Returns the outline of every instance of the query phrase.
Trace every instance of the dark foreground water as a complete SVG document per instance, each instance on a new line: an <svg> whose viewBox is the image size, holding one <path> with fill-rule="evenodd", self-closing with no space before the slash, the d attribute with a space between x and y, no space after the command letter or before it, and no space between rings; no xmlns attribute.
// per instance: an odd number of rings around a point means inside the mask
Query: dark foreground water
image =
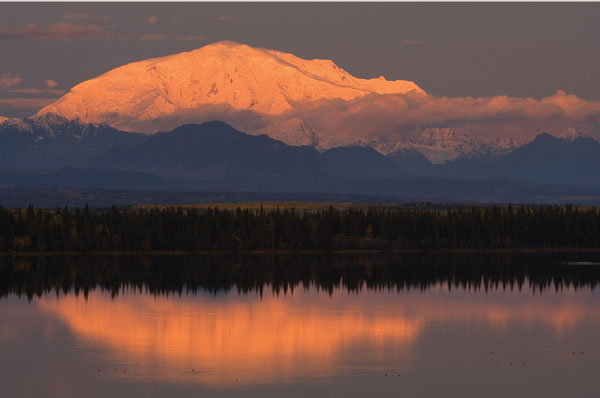
<svg viewBox="0 0 600 398"><path fill-rule="evenodd" d="M600 288L600 266L596 255L546 255L286 256L279 257L257 256L102 257L0 258L0 382L3 396L341 396L527 396L595 396L600 389Z"/></svg>

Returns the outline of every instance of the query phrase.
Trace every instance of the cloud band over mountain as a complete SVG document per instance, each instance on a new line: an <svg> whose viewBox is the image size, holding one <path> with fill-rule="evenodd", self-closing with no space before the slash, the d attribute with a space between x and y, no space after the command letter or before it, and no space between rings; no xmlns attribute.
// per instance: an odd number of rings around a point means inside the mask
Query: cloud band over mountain
<svg viewBox="0 0 600 398"><path fill-rule="evenodd" d="M104 122L125 130L151 132L173 128L184 123L222 120L244 131L255 133L265 133L292 144L303 144L312 140L301 134L313 134L323 148L355 142L381 141L388 142L438 129L451 129L455 134L529 140L542 130L558 134L572 126L594 137L599 137L600 102L586 101L559 90L554 95L540 99L503 96L454 98L429 95L411 81L388 81L381 77L377 79L358 79L328 60L304 60L291 54L251 47L231 42L218 42L193 51L129 64L78 85L62 98L40 111L41 115L49 112L89 122Z"/></svg>
<svg viewBox="0 0 600 398"><path fill-rule="evenodd" d="M418 133L430 128L450 128L460 133L493 137L508 137L520 139L531 139L538 132L545 130L558 133L570 127L575 127L591 135L599 137L598 130L600 123L600 102L590 102L559 91L552 96L540 99L528 98L518 98L503 96L476 98L471 97L455 98L408 94L390 95L372 95L361 97L348 101L337 100L316 102L302 105L285 116L300 118L317 129L324 131L340 131L345 139L352 140L369 137L384 139L391 138L396 134L404 135Z"/></svg>

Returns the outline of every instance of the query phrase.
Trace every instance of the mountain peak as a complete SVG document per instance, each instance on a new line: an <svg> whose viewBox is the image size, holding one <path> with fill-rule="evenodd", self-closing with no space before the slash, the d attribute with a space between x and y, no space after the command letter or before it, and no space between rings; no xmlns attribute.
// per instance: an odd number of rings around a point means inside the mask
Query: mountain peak
<svg viewBox="0 0 600 398"><path fill-rule="evenodd" d="M533 141L555 141L559 140L559 138L547 132L543 131L536 135Z"/></svg>
<svg viewBox="0 0 600 398"><path fill-rule="evenodd" d="M58 114L49 112L44 114L32 116L24 119L32 123L35 123L39 125L58 125L68 123L70 122L70 120Z"/></svg>
<svg viewBox="0 0 600 398"><path fill-rule="evenodd" d="M214 47L241 47L241 46L250 48L250 46L238 42L227 40L224 40L220 41L214 42L199 48Z"/></svg>
<svg viewBox="0 0 600 398"><path fill-rule="evenodd" d="M180 132L193 130L195 132L208 132L212 133L216 132L221 133L226 131L240 133L239 131L238 131L230 125L224 122L215 120L201 123L190 123L179 126L171 132Z"/></svg>
<svg viewBox="0 0 600 398"><path fill-rule="evenodd" d="M157 120L183 111L191 112L211 106L238 111L251 111L259 114L277 115L293 109L297 105L322 99L340 99L347 100L371 94L403 94L411 91L424 94L423 90L412 81L389 81L382 77L375 79L361 79L353 76L330 60L315 59L307 60L288 53L255 47L229 41L221 41L187 52L135 62L119 67L75 86L71 91L54 103L42 109L38 114L55 113L71 119L78 118L86 122L105 122L117 127L129 129L134 122Z"/></svg>
<svg viewBox="0 0 600 398"><path fill-rule="evenodd" d="M47 114L37 115L31 117L21 118L8 118L3 121L4 127L11 128L17 131L30 133L34 131L42 131L47 135L53 136L62 129L60 128L68 125L73 126L82 124L77 120L69 120L62 116L52 113L45 113Z"/></svg>
<svg viewBox="0 0 600 398"><path fill-rule="evenodd" d="M581 131L574 128L570 128L566 130L566 131L559 135L553 135L546 132L541 132L535 137L533 141L556 142L565 141L569 143L579 142L581 140L585 140L596 141L595 139L587 135Z"/></svg>

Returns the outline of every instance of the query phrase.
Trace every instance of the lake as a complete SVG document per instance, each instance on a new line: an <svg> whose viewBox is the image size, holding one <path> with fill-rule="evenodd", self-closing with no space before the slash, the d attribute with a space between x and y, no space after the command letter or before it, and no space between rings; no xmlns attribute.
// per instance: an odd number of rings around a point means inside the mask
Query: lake
<svg viewBox="0 0 600 398"><path fill-rule="evenodd" d="M366 254L327 255L133 256L0 257L0 379L4 396L309 396L558 396L592 396L600 389L600 288L599 254L437 254L402 255Z"/></svg>

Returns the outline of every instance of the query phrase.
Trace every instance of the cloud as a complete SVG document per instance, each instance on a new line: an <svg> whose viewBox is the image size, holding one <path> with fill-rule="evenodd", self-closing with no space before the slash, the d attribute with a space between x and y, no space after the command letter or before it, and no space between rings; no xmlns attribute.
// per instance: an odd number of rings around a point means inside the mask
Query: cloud
<svg viewBox="0 0 600 398"><path fill-rule="evenodd" d="M147 19L147 21L152 24L153 24L157 22L158 18L157 16L152 16Z"/></svg>
<svg viewBox="0 0 600 398"><path fill-rule="evenodd" d="M231 17L229 16L219 16L218 20L220 21L218 22L224 22L231 19Z"/></svg>
<svg viewBox="0 0 600 398"><path fill-rule="evenodd" d="M168 115L163 115L157 119L142 120L122 115L116 115L112 120L111 125L126 131L136 131L148 132L167 131L186 123L199 123L214 120L222 120L244 131L252 132L257 130L267 124L268 122L263 115L253 111L243 110L236 110L227 104L204 104L192 109L183 109L172 114ZM98 122L104 119L100 118Z"/></svg>
<svg viewBox="0 0 600 398"><path fill-rule="evenodd" d="M249 133L269 130L289 134L301 134L298 129L290 131L296 125L307 125L325 139L325 144L343 145L355 142L375 140L385 146L405 139L416 138L432 132L440 132L494 139L512 139L526 142L542 131L557 135L572 127L596 138L600 138L600 101L587 101L558 90L554 95L539 99L502 96L484 97L443 97L412 92L404 94L370 94L350 100L334 99L292 104L292 109L282 114L268 115L246 110L238 110L224 104L207 104L162 115L156 118L140 119L134 115L101 114L90 121L99 122L109 118L113 126L130 131L140 131L147 132L172 129L181 124L214 120L221 120Z"/></svg>
<svg viewBox="0 0 600 398"><path fill-rule="evenodd" d="M374 94L356 98L350 101L338 100L323 100L297 106L292 110L271 120L270 123L281 123L294 118L302 120L325 135L335 136L350 142L360 139L374 139L384 142L392 142L401 137L412 137L420 135L430 129L448 128L458 135L463 134L493 138L511 138L525 141L531 139L540 131L558 134L570 127L574 127L590 135L600 138L600 101L586 101L558 90L554 95L541 99L501 96L476 98L470 97L449 98L411 93L403 94L378 95Z"/></svg>
<svg viewBox="0 0 600 398"><path fill-rule="evenodd" d="M18 76L17 76L10 74L3 74L1 75L0 76L0 87L3 88L9 88L17 85L24 81L24 79Z"/></svg>
<svg viewBox="0 0 600 398"><path fill-rule="evenodd" d="M50 89L28 88L23 88L21 89L12 89L7 91L7 93L33 94L42 94L59 95L63 95L65 92L65 90L58 89L54 89L50 88Z"/></svg>
<svg viewBox="0 0 600 398"><path fill-rule="evenodd" d="M145 34L140 37L140 40L145 41L156 41L163 40L167 37L163 34Z"/></svg>
<svg viewBox="0 0 600 398"><path fill-rule="evenodd" d="M10 98L0 99L0 106L7 106L14 109L25 110L29 110L35 112L40 109L56 101L58 97L54 97L50 98Z"/></svg>
<svg viewBox="0 0 600 398"><path fill-rule="evenodd" d="M426 43L426 41L424 40L418 40L410 38L409 39L405 39L402 43L405 45L410 46L421 45Z"/></svg>
<svg viewBox="0 0 600 398"><path fill-rule="evenodd" d="M62 18L68 20L85 19L89 19L92 17L88 15L81 13L73 13L71 14L63 15Z"/></svg>
<svg viewBox="0 0 600 398"><path fill-rule="evenodd" d="M110 36L111 33L95 25L78 25L67 22L53 23L44 29L38 27L34 24L29 24L19 28L0 28L0 39L36 39L64 41L80 38L89 38Z"/></svg>
<svg viewBox="0 0 600 398"><path fill-rule="evenodd" d="M44 82L45 85L50 88L54 88L58 86L59 86L59 82L58 84L55 80L49 79L45 79Z"/></svg>
<svg viewBox="0 0 600 398"><path fill-rule="evenodd" d="M189 36L179 37L178 37L173 40L186 41L204 41L208 39L205 36L201 35L187 35Z"/></svg>

